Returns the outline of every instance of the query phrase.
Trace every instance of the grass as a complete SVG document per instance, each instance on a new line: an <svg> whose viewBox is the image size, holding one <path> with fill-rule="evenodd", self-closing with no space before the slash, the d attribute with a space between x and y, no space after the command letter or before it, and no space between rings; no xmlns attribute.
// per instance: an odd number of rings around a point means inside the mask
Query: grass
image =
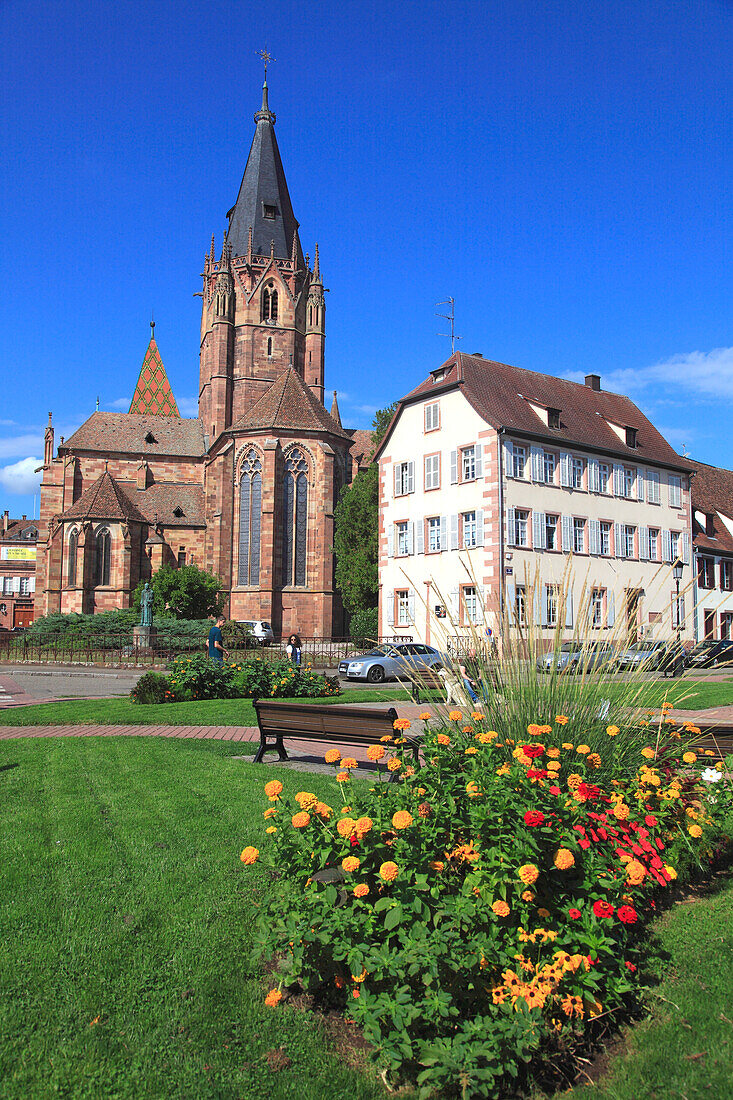
<svg viewBox="0 0 733 1100"><path fill-rule="evenodd" d="M86 738L81 740L4 742L0 744L0 796L4 809L0 836L0 1091L5 1100L38 1100L53 1095L81 1098L160 1098L279 1100L296 1096L305 1100L373 1100L386 1094L371 1072L349 1068L328 1042L323 1025L306 1013L263 1006L267 986L252 958L254 917L269 881L261 867L244 868L237 856L247 842L265 848L262 781L277 774L292 793L303 785L303 777L283 769L264 769L231 758L234 748L218 743ZM338 806L337 785L327 777L307 776L307 787Z"/></svg>
<svg viewBox="0 0 733 1100"><path fill-rule="evenodd" d="M659 920L655 929L663 950L671 957L664 978L651 995L653 1016L635 1026L628 1034L625 1053L612 1057L609 1073L596 1085L574 1089L568 1094L575 1100L691 1100L702 1097L711 1100L730 1096L733 1077L733 954L733 879L729 872L716 892L693 903L680 903Z"/></svg>
<svg viewBox="0 0 733 1100"><path fill-rule="evenodd" d="M3 709L0 715L0 725L12 726L89 724L158 725L227 725L256 726L256 716L250 700L204 700L195 702L152 705L134 704L125 698L63 700L58 702ZM658 706L665 698L682 700L681 709L697 710L724 705L733 705L733 680L710 682L659 680L644 685L638 698L641 706ZM398 686L380 688L348 689L339 696L326 699L300 700L305 703L329 704L385 702L409 702L407 692ZM601 693L613 699L623 699L624 683L604 683ZM441 701L442 697L438 692L428 692L426 698L435 702Z"/></svg>

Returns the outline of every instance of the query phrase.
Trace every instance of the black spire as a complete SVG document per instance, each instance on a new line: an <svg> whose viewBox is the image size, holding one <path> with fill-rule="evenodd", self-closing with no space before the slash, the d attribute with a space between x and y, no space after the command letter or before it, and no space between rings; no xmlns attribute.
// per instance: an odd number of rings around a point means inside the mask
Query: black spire
<svg viewBox="0 0 733 1100"><path fill-rule="evenodd" d="M294 237L299 267L303 267L303 258L298 235L298 223L294 216L274 129L276 117L269 109L267 81L263 84L262 107L255 115L256 129L236 203L229 213L229 225L227 240L233 256L247 255L249 227L253 233L252 250L255 255L269 255L274 241L274 257L286 260L291 259Z"/></svg>

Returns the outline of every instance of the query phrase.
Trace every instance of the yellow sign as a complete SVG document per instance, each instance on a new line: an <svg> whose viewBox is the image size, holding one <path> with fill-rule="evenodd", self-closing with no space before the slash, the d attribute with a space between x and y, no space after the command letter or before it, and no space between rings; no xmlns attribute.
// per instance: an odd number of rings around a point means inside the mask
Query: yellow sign
<svg viewBox="0 0 733 1100"><path fill-rule="evenodd" d="M0 548L0 560L15 561L36 561L36 547L12 547L4 546Z"/></svg>

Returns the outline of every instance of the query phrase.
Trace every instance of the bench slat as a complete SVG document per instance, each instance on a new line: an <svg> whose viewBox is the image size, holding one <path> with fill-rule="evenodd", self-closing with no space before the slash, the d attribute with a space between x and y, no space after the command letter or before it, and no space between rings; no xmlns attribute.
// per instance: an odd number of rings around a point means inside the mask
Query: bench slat
<svg viewBox="0 0 733 1100"><path fill-rule="evenodd" d="M260 746L255 756L255 762L261 762L267 748L276 748L281 759L288 759L283 742L284 738L349 742L358 744L373 743L386 733L393 733L393 723L397 716L396 710L392 707L385 711L366 708L348 707L333 705L316 705L270 700L254 700L260 732ZM268 744L268 738L275 740L275 744ZM417 753L417 746L412 750Z"/></svg>

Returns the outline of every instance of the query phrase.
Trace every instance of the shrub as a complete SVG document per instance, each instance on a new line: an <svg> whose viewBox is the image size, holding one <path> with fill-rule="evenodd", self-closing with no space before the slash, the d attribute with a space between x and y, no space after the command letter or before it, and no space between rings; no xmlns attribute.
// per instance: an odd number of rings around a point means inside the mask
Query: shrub
<svg viewBox="0 0 733 1100"><path fill-rule="evenodd" d="M213 661L203 653L197 653L192 655L176 657L168 666L169 672L169 685L175 694L176 701L205 699L232 698L238 697L233 668L229 665Z"/></svg>
<svg viewBox="0 0 733 1100"><path fill-rule="evenodd" d="M130 698L134 703L143 704L158 704L163 702L172 701L171 685L167 677L155 672L146 672L139 680L130 693Z"/></svg>
<svg viewBox="0 0 733 1100"><path fill-rule="evenodd" d="M374 608L358 610L352 617L350 625L350 636L353 643L360 647L377 642L378 636L378 609Z"/></svg>
<svg viewBox="0 0 733 1100"><path fill-rule="evenodd" d="M149 580L154 596L154 613L162 615L167 611L172 616L185 619L204 619L219 612L222 604L221 581L215 574L199 569L196 565L190 564L175 568L166 564L154 573ZM141 580L134 592L133 600L135 609L139 613L141 595L145 582Z"/></svg>
<svg viewBox="0 0 733 1100"><path fill-rule="evenodd" d="M372 745L367 755L397 783L356 784L349 779L357 762L343 758L337 762L343 805L338 812L302 791L291 808L282 800L280 784L267 784L272 845L268 853L279 880L260 922L260 952L278 954L283 984L295 982L348 1012L363 1028L379 1059L393 1075L416 1079L420 1095L501 1097L526 1070L528 1062L562 1048L567 1055L594 1020L628 1011L638 993L646 953L646 924L656 905L655 896L678 876L673 859L684 849L703 866L720 843L733 800L731 773L705 771L706 760L687 747L696 730L688 724L683 736L663 719L634 731L644 741L633 762L625 755L613 778L593 756L583 724L561 713L548 722L527 724L520 738L493 730L480 712L453 711L445 722L430 723L425 735L425 765L416 771L402 735L410 722L397 719L394 743ZM602 732L610 755L626 732L611 724Z"/></svg>
<svg viewBox="0 0 733 1100"><path fill-rule="evenodd" d="M268 662L259 657L253 657L246 660L235 662L232 666L235 683L240 696L252 698L265 697L285 698L306 697L314 698L340 693L340 688L337 677L331 678L314 672L309 664L297 667L288 660Z"/></svg>

